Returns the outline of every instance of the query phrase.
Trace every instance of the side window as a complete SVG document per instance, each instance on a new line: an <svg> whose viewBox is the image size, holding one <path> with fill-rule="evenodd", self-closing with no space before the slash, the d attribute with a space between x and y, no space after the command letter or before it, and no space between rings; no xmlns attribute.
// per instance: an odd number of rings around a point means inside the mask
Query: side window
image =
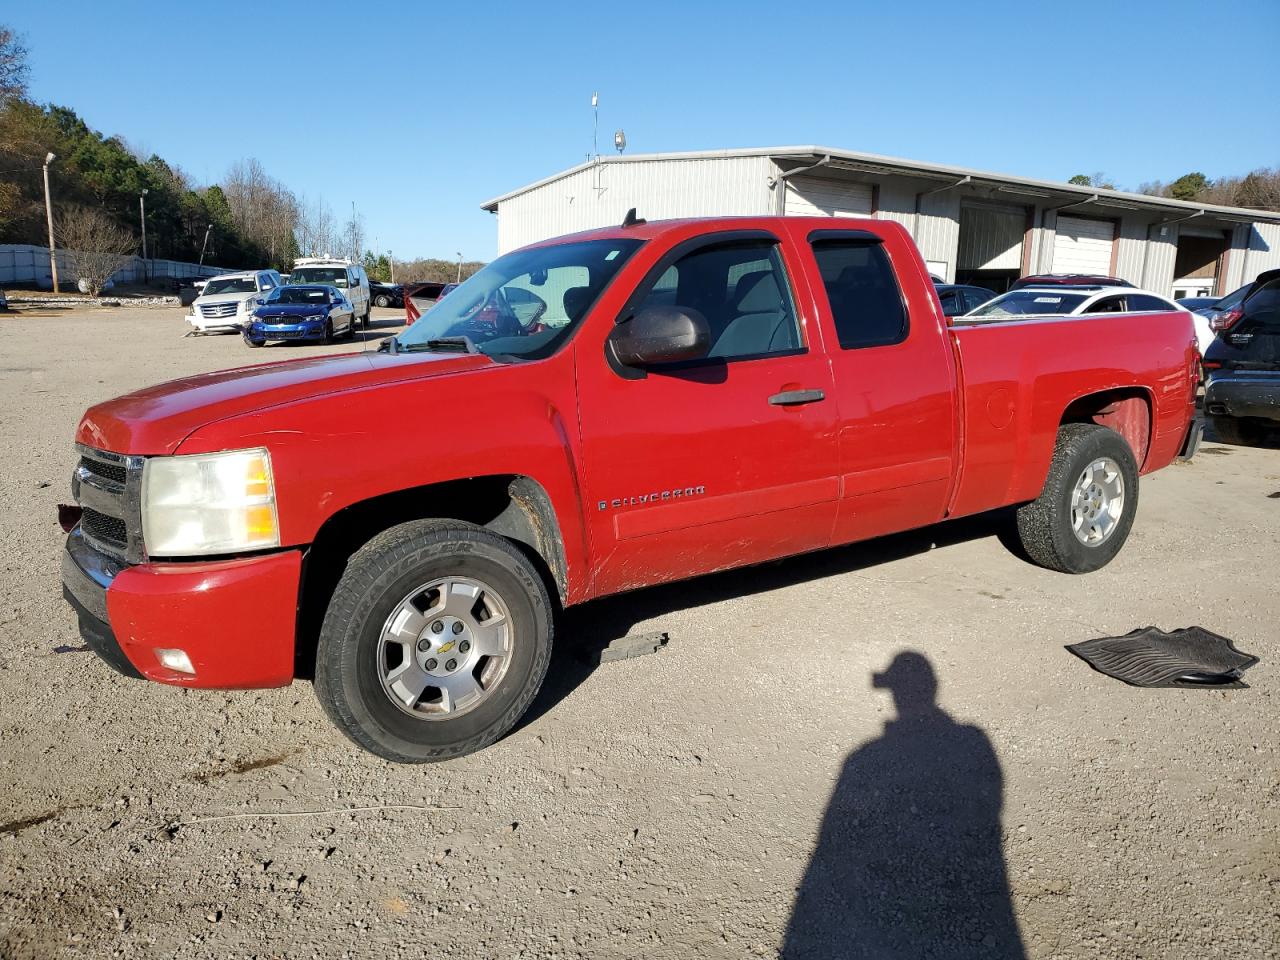
<svg viewBox="0 0 1280 960"><path fill-rule="evenodd" d="M894 344L906 339L908 328L907 315L894 271L881 243L863 240L819 239L812 244L830 306L839 342L843 349L855 349Z"/></svg>
<svg viewBox="0 0 1280 960"><path fill-rule="evenodd" d="M1146 295L1129 295L1128 300L1128 309L1132 311L1168 311L1177 309L1172 305L1157 297Z"/></svg>
<svg viewBox="0 0 1280 960"><path fill-rule="evenodd" d="M989 300L993 298L994 294L984 289L978 288L970 288L966 292L968 303L968 310L972 310L977 308Z"/></svg>
<svg viewBox="0 0 1280 960"><path fill-rule="evenodd" d="M263 291L268 291L275 288L272 276L269 274L265 273L259 275L260 287Z"/></svg>
<svg viewBox="0 0 1280 960"><path fill-rule="evenodd" d="M797 352L803 349L795 308L777 242L769 240L751 240L701 247L676 260L658 277L636 309L657 306L676 306L700 312L708 322L712 341L707 357L724 360L764 357Z"/></svg>
<svg viewBox="0 0 1280 960"><path fill-rule="evenodd" d="M945 316L954 316L965 313L967 309L965 305L964 292L957 289L940 291L939 297Z"/></svg>
<svg viewBox="0 0 1280 960"><path fill-rule="evenodd" d="M1120 296L1114 296L1102 299L1086 309L1083 313L1092 314L1097 313L1120 312L1124 312L1124 297Z"/></svg>

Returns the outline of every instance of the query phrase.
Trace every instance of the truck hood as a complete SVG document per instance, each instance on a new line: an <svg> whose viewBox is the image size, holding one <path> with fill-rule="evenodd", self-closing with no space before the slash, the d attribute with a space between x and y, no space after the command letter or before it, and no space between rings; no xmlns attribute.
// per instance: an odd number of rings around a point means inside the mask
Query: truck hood
<svg viewBox="0 0 1280 960"><path fill-rule="evenodd" d="M497 363L484 355L437 353L392 354L371 352L298 359L203 374L159 384L96 405L86 412L77 428L76 441L87 446L119 453L146 455L170 454L195 430L210 423L270 407L322 395L491 367Z"/></svg>

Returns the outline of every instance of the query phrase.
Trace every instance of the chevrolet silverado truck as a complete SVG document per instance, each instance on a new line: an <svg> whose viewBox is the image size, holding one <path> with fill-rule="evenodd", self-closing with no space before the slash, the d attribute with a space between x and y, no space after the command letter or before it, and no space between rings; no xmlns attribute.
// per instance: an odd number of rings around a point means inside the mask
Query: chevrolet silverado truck
<svg viewBox="0 0 1280 960"><path fill-rule="evenodd" d="M293 360L200 375L141 390L91 408L80 422L63 566L64 592L92 649L123 674L194 688L259 688L310 678L329 718L357 745L396 762L439 760L478 750L510 730L529 706L547 673L558 610L596 598L1012 506L1027 555L1053 570L1082 575L1105 566L1125 543L1138 506L1139 478L1193 451L1198 360L1190 315L1183 311L948 320L911 236L893 221L810 218L727 218L646 223L629 214L623 225L543 242L499 257L376 351Z"/></svg>

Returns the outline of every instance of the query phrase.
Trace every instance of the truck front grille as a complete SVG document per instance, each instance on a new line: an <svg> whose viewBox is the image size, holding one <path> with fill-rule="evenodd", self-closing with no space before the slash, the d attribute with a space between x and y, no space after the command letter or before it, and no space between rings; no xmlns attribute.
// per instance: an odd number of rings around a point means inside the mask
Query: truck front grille
<svg viewBox="0 0 1280 960"><path fill-rule="evenodd" d="M127 456L80 446L79 451L81 455L72 479L72 494L82 509L81 531L89 545L101 552L129 563L140 563L144 558L141 518L141 483L144 458Z"/></svg>
<svg viewBox="0 0 1280 960"><path fill-rule="evenodd" d="M201 314L204 318L211 319L218 319L231 317L235 315L237 311L237 302L223 302L221 303L202 304L200 307Z"/></svg>

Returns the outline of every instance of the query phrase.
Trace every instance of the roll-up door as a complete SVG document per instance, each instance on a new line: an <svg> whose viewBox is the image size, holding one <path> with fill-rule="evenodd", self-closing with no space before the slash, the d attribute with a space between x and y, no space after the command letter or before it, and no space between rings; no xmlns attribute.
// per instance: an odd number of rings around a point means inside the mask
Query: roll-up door
<svg viewBox="0 0 1280 960"><path fill-rule="evenodd" d="M1066 273L1110 275L1116 229L1115 224L1111 221L1058 216L1053 251L1052 273Z"/></svg>
<svg viewBox="0 0 1280 960"><path fill-rule="evenodd" d="M873 209L872 187L866 184L811 177L795 177L786 181L786 198L785 211L787 215L810 216L820 215L833 216L871 216Z"/></svg>

